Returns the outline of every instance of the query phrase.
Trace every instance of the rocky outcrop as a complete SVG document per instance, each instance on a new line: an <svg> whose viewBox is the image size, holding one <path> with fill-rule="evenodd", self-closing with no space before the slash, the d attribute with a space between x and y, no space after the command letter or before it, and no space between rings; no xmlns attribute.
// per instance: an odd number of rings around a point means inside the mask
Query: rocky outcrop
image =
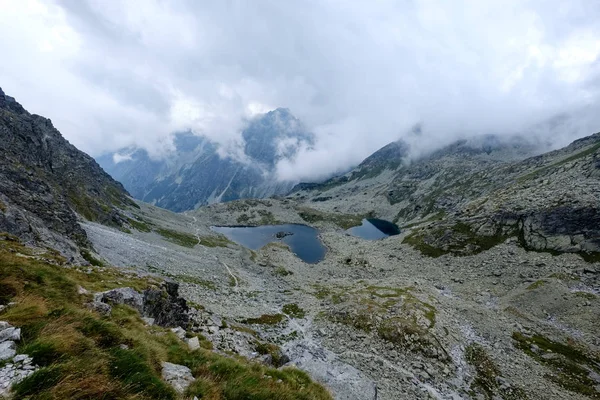
<svg viewBox="0 0 600 400"><path fill-rule="evenodd" d="M189 323L189 308L187 305L186 300L178 296L178 289L179 285L175 282L166 281L162 288L153 288L145 290L141 293L129 287L119 288L95 294L93 302L88 304L89 307L103 314L110 314L110 305L125 304L135 309L145 318L151 319L153 324L165 327L187 327Z"/></svg>
<svg viewBox="0 0 600 400"><path fill-rule="evenodd" d="M6 231L30 242L42 242L66 253L74 251L73 243L80 246L89 246L85 231L77 224L78 216L109 225L118 226L123 221L117 209L134 204L122 186L103 171L95 161L65 140L49 119L27 112L14 98L7 96L0 88L0 184L0 231Z"/></svg>
<svg viewBox="0 0 600 400"><path fill-rule="evenodd" d="M162 362L162 378L174 388L180 394L184 393L187 388L195 379L192 374L191 370L187 367L182 365L175 364L167 362Z"/></svg>

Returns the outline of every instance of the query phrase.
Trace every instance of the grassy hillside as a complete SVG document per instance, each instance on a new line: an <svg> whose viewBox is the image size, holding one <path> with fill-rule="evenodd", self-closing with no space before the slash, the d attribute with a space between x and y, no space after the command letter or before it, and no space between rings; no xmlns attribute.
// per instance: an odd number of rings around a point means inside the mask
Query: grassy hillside
<svg viewBox="0 0 600 400"><path fill-rule="evenodd" d="M51 250L45 251L24 246L10 235L0 233L0 304L7 305L14 302L0 315L0 319L22 328L23 336L17 352L30 355L41 368L12 388L17 398L32 399L175 399L182 397L160 378L161 362L165 361L188 366L197 380L186 391L184 398L223 399L331 399L329 393L321 386L312 382L304 372L292 368L274 369L234 356L225 356L204 348L192 351L167 328L145 325L136 311L126 306L114 306L111 316L105 317L88 310L84 304L91 300L92 294L79 294L78 285L92 292L127 286L140 290L160 283L153 278L141 278L134 274L107 267L79 267L66 264L64 259ZM211 344L200 336L205 348Z"/></svg>

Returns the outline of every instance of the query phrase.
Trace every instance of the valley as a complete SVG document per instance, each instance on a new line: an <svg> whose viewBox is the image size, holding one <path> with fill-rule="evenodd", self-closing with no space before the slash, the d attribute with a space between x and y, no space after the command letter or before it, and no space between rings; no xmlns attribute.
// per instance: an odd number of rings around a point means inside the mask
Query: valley
<svg viewBox="0 0 600 400"><path fill-rule="evenodd" d="M5 342L19 355L31 356L35 371L12 386L24 398L75 398L80 387L106 388L118 398L297 399L565 399L600 398L600 257L600 134L589 135L560 150L545 153L525 140L485 137L466 139L419 158L409 158L405 145L395 142L375 153L350 172L321 183L299 184L285 196L210 204L178 213L134 199L90 158L66 142L48 119L29 113L12 98L0 93L0 133L4 156L0 161L0 240L1 319L24 332L20 341ZM315 240L324 250L311 259L294 253L295 241ZM373 240L350 234L366 222L390 233ZM98 365L97 385L86 382L81 366L93 359ZM251 233L246 238L231 236L234 228L243 226ZM135 364L115 375L108 366ZM172 370L180 371L184 382L173 382ZM137 380L137 370L155 390ZM102 342L102 332L110 332L111 342ZM91 342L81 333L90 332Z"/></svg>

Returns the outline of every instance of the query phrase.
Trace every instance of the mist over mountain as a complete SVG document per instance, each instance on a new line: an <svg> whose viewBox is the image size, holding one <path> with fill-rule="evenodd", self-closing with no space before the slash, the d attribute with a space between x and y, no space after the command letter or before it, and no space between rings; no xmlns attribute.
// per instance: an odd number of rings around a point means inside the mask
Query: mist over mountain
<svg viewBox="0 0 600 400"><path fill-rule="evenodd" d="M173 150L160 158L152 158L146 150L132 147L99 157L97 161L112 177L121 182L134 197L146 202L175 211L183 211L193 209L202 205L233 200L241 198L261 198L286 193L298 182L277 179L276 166L281 160L294 156L300 147L311 147L314 143L314 137L288 109L277 109L251 119L241 134L243 142L232 148L225 148L205 137L198 136L190 132L176 134L173 138Z"/></svg>

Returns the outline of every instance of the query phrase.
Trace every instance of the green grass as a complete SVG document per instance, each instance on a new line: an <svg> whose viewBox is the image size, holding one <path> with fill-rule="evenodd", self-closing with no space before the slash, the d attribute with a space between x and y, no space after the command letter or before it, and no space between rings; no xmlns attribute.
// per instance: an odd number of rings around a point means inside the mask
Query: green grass
<svg viewBox="0 0 600 400"><path fill-rule="evenodd" d="M200 236L200 240L199 244L206 247L212 247L210 248L219 247L229 247L227 246L233 243L223 235L211 235L209 236Z"/></svg>
<svg viewBox="0 0 600 400"><path fill-rule="evenodd" d="M370 213L361 215L323 212L306 207L298 208L298 214L306 223L329 222L333 223L343 229L348 229L362 224L362 220L366 218L372 218L374 214Z"/></svg>
<svg viewBox="0 0 600 400"><path fill-rule="evenodd" d="M159 228L155 231L167 240L171 242L184 247L193 248L197 243L198 245L198 240L195 235L164 228Z"/></svg>
<svg viewBox="0 0 600 400"><path fill-rule="evenodd" d="M547 283L547 282L543 280L539 280L534 282L527 287L527 290L534 290L541 287Z"/></svg>
<svg viewBox="0 0 600 400"><path fill-rule="evenodd" d="M306 315L305 311L296 304L292 303L293 304L287 304L283 306L282 311L287 315L291 317L301 319L305 317Z"/></svg>
<svg viewBox="0 0 600 400"><path fill-rule="evenodd" d="M273 270L272 274L275 276L283 277L294 274L293 273L293 272L288 270L283 267L277 267Z"/></svg>
<svg viewBox="0 0 600 400"><path fill-rule="evenodd" d="M600 374L600 357L572 341L565 344L551 340L541 335L537 334L527 336L519 332L514 332L512 337L515 341L517 347L541 364L548 366L555 373L546 375L546 378L556 383L566 389L575 393L587 396L594 399L600 399L600 391L595 389L597 382L590 378L590 372ZM536 345L539 350L534 352L531 345ZM552 357L541 357L545 354L552 354Z"/></svg>
<svg viewBox="0 0 600 400"><path fill-rule="evenodd" d="M143 220L142 219L138 220L132 218L128 218L127 221L128 222L130 226L139 231L144 232L148 232L152 231L152 226L153 226L150 222Z"/></svg>
<svg viewBox="0 0 600 400"><path fill-rule="evenodd" d="M80 285L93 292L126 286L140 290L158 284L154 277L142 278L111 267L94 268L87 274L88 267L62 266L59 257L52 253L39 254L7 236L0 234L0 288L3 302L13 301L17 303L3 312L2 319L22 329L22 339L18 345L18 352L31 355L40 369L13 387L15 399L122 399L133 400L181 398L161 378L161 362L166 361L189 366L198 380L189 390L190 397L202 395L204 399L332 399L324 388L314 383L303 373L293 369L278 370L252 363L242 358L232 358L207 350L211 343L200 337L203 348L192 351L167 328L145 325L137 311L125 305L113 306L111 316L102 316L87 309L84 304L91 300L91 295L80 295L77 289ZM267 351L275 350L266 344ZM272 376L268 383L265 376Z"/></svg>
<svg viewBox="0 0 600 400"><path fill-rule="evenodd" d="M84 248L81 252L82 257L92 265L101 267L104 266L104 263L93 256L89 250L85 249Z"/></svg>
<svg viewBox="0 0 600 400"><path fill-rule="evenodd" d="M282 314L264 314L259 317L255 318L249 318L242 321L243 323L247 324L276 325L282 322L286 317Z"/></svg>
<svg viewBox="0 0 600 400"><path fill-rule="evenodd" d="M502 243L511 236L515 236L516 232L506 234L496 233L495 235L487 236L479 235L473 231L470 226L462 222L457 222L453 225L447 226L439 226L433 229L424 229L416 231L407 236L403 239L403 243L408 244L420 251L423 255L436 258L446 254L452 254L456 256L473 255L492 248ZM442 239L446 242L443 248L434 245L435 242Z"/></svg>

